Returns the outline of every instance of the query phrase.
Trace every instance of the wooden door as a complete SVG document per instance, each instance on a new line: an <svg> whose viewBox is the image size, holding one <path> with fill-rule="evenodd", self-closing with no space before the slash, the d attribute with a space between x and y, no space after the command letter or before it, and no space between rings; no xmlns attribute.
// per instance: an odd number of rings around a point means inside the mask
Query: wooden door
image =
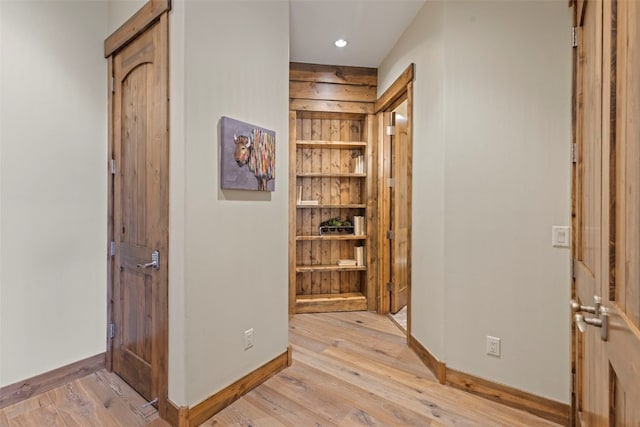
<svg viewBox="0 0 640 427"><path fill-rule="evenodd" d="M113 56L112 128L115 169L113 188L113 236L115 244L115 254L113 280L113 309L112 318L115 325L115 336L113 340L113 370L149 401L157 399L162 415L167 396L168 277L168 134L167 13L157 22ZM158 259L152 263L154 251Z"/></svg>
<svg viewBox="0 0 640 427"><path fill-rule="evenodd" d="M609 414L609 426L640 426L640 32L637 27L640 20L640 4L637 0L605 2L605 36L606 69L611 70L610 89L610 110L604 119L609 118L607 134L611 140L609 158L611 166L610 177L611 195L606 207L610 207L613 258L608 260L613 273L604 291L606 306L609 311L609 338L605 344L608 380Z"/></svg>
<svg viewBox="0 0 640 427"><path fill-rule="evenodd" d="M409 95L405 94L387 112L379 113L378 118L380 129L379 168L380 178L378 187L379 201L379 211L380 271L379 275L381 282L378 312L382 314L391 312L395 314L407 305L409 299L411 254L411 196L412 149L411 140L411 104ZM389 132L388 128L393 128L393 132Z"/></svg>
<svg viewBox="0 0 640 427"><path fill-rule="evenodd" d="M411 152L407 106L406 100L391 113L391 120L395 130L391 138L391 171L393 179L393 184L390 189L390 207L391 229L394 237L390 241L391 261L390 276L391 289L390 304L390 311L395 314L407 305L408 288L410 278L408 268L408 262L410 254L410 220L411 208L408 195L411 172Z"/></svg>
<svg viewBox="0 0 640 427"><path fill-rule="evenodd" d="M577 374L576 423L585 426L640 426L640 332L640 213L640 133L638 108L640 71L637 28L638 12L637 2L617 2L589 0L576 5L576 19L578 26L578 51L576 65L576 140L578 153L574 192L576 201L575 278L575 295L582 306L574 319L576 327L581 322L584 331L575 333L575 357ZM602 308L597 308L593 296L602 297Z"/></svg>

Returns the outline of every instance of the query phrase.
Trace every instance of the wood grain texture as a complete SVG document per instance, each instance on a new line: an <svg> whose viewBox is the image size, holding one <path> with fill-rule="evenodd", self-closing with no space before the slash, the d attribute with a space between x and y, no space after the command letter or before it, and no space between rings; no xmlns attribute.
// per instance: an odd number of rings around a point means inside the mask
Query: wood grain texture
<svg viewBox="0 0 640 427"><path fill-rule="evenodd" d="M376 86L361 86L326 83L302 82L290 81L289 86L289 98L301 99L358 102L367 102L372 103L376 101Z"/></svg>
<svg viewBox="0 0 640 427"><path fill-rule="evenodd" d="M407 333L408 342L408 346L415 351L418 356L427 367L438 380L440 384L446 384L446 364L440 361L417 340L411 335Z"/></svg>
<svg viewBox="0 0 640 427"><path fill-rule="evenodd" d="M374 104L370 102L353 102L345 101L323 100L301 99L291 99L289 107L291 110L306 111L324 113L360 114L371 114L374 110ZM313 118L322 117L322 114L315 114ZM352 118L352 116L348 116L347 118Z"/></svg>
<svg viewBox="0 0 640 427"><path fill-rule="evenodd" d="M452 386L514 408L520 409L526 411L543 418L557 423L561 425L568 425L570 409L568 405L528 393L451 369L447 367L446 374L446 383Z"/></svg>
<svg viewBox="0 0 640 427"><path fill-rule="evenodd" d="M169 11L171 5L170 0L149 0L142 8L106 39L104 43L104 54L105 58L111 56L128 43L142 33L154 23L165 11Z"/></svg>
<svg viewBox="0 0 640 427"><path fill-rule="evenodd" d="M168 312L168 196L169 176L168 93L168 16L165 10L145 31L141 32L113 56L114 89L112 93L113 114L111 123L116 169L113 186L115 245L113 288L113 308L112 317L115 328L113 343L113 369L149 401L158 398L158 406L161 416L165 416L167 396ZM154 249L160 252L159 268L140 269L137 265L149 262Z"/></svg>
<svg viewBox="0 0 640 427"><path fill-rule="evenodd" d="M367 299L361 292L343 292L335 294L302 295L297 298L296 305L296 313L302 313L326 312L347 311L354 311L367 310Z"/></svg>
<svg viewBox="0 0 640 427"><path fill-rule="evenodd" d="M101 353L96 355L53 370L13 384L0 388L0 409L9 406L38 395L93 373L105 367L105 354Z"/></svg>
<svg viewBox="0 0 640 427"><path fill-rule="evenodd" d="M208 427L335 426L481 426L485 427L554 426L558 424L451 387L441 385L419 358L406 344L406 337L387 317L370 312L308 314L290 316L289 333L291 347L277 359L289 367L263 382L199 425ZM140 410L145 400L114 374L99 371L93 374L0 411L0 426L38 427L51 425L60 426L130 427L141 426L156 427L198 425L193 421L185 418L191 411L169 403L169 424L159 418L153 406Z"/></svg>
<svg viewBox="0 0 640 427"><path fill-rule="evenodd" d="M553 423L535 416L438 383L412 350L407 347L405 336L387 317L368 312L300 314L290 317L290 341L293 347L294 359L292 366L273 377L202 424L206 426L351 426L480 426L486 427L509 426L558 426Z"/></svg>
<svg viewBox="0 0 640 427"><path fill-rule="evenodd" d="M166 415L164 420L171 426L176 427L189 427L188 415L189 417L189 408L184 406L179 406L174 403L170 400L168 400L167 405Z"/></svg>
<svg viewBox="0 0 640 427"><path fill-rule="evenodd" d="M290 81L298 81L345 84L369 86L377 86L377 68L323 65L317 64L298 63L292 62L290 65Z"/></svg>
<svg viewBox="0 0 640 427"><path fill-rule="evenodd" d="M202 423L215 414L226 407L288 366L291 356L288 350L237 381L206 399L202 402L189 409L189 426L196 426Z"/></svg>
<svg viewBox="0 0 640 427"><path fill-rule="evenodd" d="M406 92L406 88L409 83L413 81L414 75L415 64L411 63L384 93L376 100L374 109L375 113L388 110L397 99L401 97Z"/></svg>
<svg viewBox="0 0 640 427"><path fill-rule="evenodd" d="M298 257L297 246L294 239L297 234L297 220L296 202L298 189L296 183L296 161L293 161L296 157L297 123L296 111L290 111L289 114L289 250L288 268L289 272L289 297L288 306L289 314L295 314L296 284L296 273L295 268Z"/></svg>
<svg viewBox="0 0 640 427"><path fill-rule="evenodd" d="M132 427L154 425L159 421L161 426L166 424L159 419L159 414L154 407L141 408L146 401L114 373L109 373L102 369L26 400L0 410L0 425L13 427L76 426Z"/></svg>

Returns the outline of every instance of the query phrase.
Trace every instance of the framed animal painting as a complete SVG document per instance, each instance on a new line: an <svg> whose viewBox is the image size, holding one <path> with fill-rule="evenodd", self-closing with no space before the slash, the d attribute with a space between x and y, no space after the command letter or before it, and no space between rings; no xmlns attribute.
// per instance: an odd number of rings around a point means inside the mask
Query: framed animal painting
<svg viewBox="0 0 640 427"><path fill-rule="evenodd" d="M274 191L275 185L275 132L227 117L221 117L221 189L236 189L262 191Z"/></svg>

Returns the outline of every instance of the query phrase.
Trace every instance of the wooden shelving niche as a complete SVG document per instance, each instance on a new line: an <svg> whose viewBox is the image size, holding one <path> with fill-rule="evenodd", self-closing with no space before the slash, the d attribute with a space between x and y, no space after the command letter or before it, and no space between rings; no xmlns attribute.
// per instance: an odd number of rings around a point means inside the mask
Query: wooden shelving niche
<svg viewBox="0 0 640 427"><path fill-rule="evenodd" d="M375 277L376 265L371 256L373 248L370 230L375 224L373 192L374 184L372 172L375 168L374 131L375 115L338 111L291 110L290 115L290 255L290 313L366 310L375 309ZM351 228L334 227L320 231L321 223L335 217L354 225L354 215L366 218L360 234L355 234ZM354 247L364 247L364 257L361 265L339 265L338 260L356 260ZM292 85L292 107L305 105L304 100L295 99L294 88L301 87L300 81ZM313 78L316 85L319 73L308 73L306 77ZM337 94L351 93L342 88ZM319 71L332 67L316 66ZM354 93L365 93L371 89L363 89ZM329 88L318 92L327 95ZM296 65L310 67L304 64L292 64L292 70ZM309 90L304 90L304 96L308 96ZM331 86L350 86L332 84Z"/></svg>

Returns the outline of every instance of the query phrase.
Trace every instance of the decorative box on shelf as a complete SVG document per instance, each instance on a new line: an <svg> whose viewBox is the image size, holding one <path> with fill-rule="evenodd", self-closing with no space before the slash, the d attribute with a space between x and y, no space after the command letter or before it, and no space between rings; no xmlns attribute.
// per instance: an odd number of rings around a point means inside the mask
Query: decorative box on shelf
<svg viewBox="0 0 640 427"><path fill-rule="evenodd" d="M354 234L354 227L352 226L321 226L320 225L319 230L320 235L337 234Z"/></svg>

